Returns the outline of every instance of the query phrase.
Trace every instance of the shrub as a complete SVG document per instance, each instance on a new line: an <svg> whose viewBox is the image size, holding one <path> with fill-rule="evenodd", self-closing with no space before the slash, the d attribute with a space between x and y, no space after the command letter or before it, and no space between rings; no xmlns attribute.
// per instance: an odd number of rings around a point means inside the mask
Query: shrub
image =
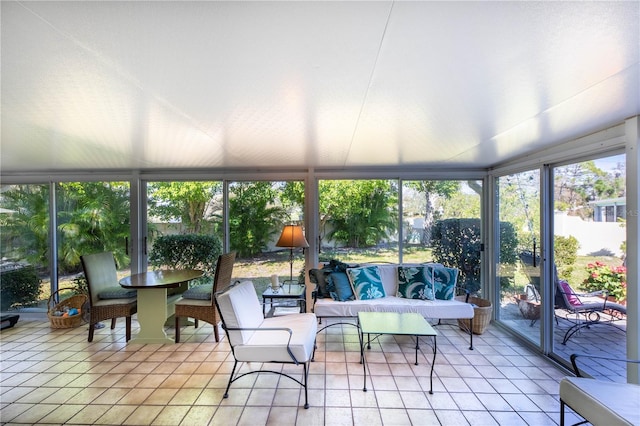
<svg viewBox="0 0 640 426"><path fill-rule="evenodd" d="M458 268L462 272L458 282L471 293L477 292L481 286L481 255L482 243L480 218L454 218L436 221L432 231L432 244L434 260L447 266ZM513 225L508 222L500 222L500 255L501 263L512 264L516 262L517 258L516 250L517 244L517 238Z"/></svg>
<svg viewBox="0 0 640 426"><path fill-rule="evenodd" d="M600 262L596 262L587 264L586 269L589 275L583 282L582 289L590 292L599 291L605 291L609 295L620 301L626 299L626 267L622 266L612 267Z"/></svg>
<svg viewBox="0 0 640 426"><path fill-rule="evenodd" d="M0 275L0 310L6 311L13 306L18 305L28 305L38 301L40 294L40 282L34 266L29 265L15 269L2 272Z"/></svg>
<svg viewBox="0 0 640 426"><path fill-rule="evenodd" d="M165 267L175 269L199 269L204 271L206 276L210 277L213 276L218 256L222 253L222 245L220 239L214 235L204 235L186 234L184 235L168 235L159 237L154 241L152 250L149 255L149 263L156 268Z"/></svg>
<svg viewBox="0 0 640 426"><path fill-rule="evenodd" d="M554 236L554 253L555 263L560 277L568 278L571 277L577 257L577 253L579 246L578 240L573 236L566 237L560 236Z"/></svg>

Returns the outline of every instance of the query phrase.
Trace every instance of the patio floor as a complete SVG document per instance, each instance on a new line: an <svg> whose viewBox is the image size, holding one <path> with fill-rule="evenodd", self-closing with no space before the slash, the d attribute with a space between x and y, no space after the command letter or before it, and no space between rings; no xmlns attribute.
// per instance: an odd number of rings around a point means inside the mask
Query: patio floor
<svg viewBox="0 0 640 426"><path fill-rule="evenodd" d="M608 357L609 360L597 360L581 358L580 367L590 375L599 379L617 382L626 382L626 363L611 362L610 358L626 359L626 320L615 321L615 327L602 324L598 324L582 329L576 333L563 345L562 342L566 332L571 327L572 323L565 319L565 312L558 309L557 314L558 321L554 325L554 351L564 359L569 360L570 355L574 353L588 354ZM540 342L540 322L536 321L532 325L530 320L525 319L520 315L508 315L509 319L503 320L504 323L533 342ZM504 306L500 309L507 310L514 308Z"/></svg>
<svg viewBox="0 0 640 426"><path fill-rule="evenodd" d="M434 377L434 395L428 394L431 351L428 339L421 344L420 365L414 366L414 346L411 340L398 336L383 336L374 342L367 359L371 381L363 393L363 374L356 328L341 324L318 333L315 361L311 364L309 379L309 410L302 408L304 394L294 382L278 376L266 374L248 376L233 384L227 400L222 397L233 361L226 338L215 344L210 325L182 328L182 343L173 345L127 345L124 341L124 321L120 319L114 332L107 327L96 331L94 342L87 343L87 325L72 329L51 329L46 318L29 318L25 315L16 326L1 332L0 419L3 424L125 424L320 425L555 425L559 419L558 382L566 373L547 359L535 353L499 328L492 326L474 339L475 351L468 350L468 338L455 324L438 326L437 355ZM287 366L286 370L298 375L301 367ZM571 412L567 419L574 422L578 420ZM134 318L133 333L137 332L138 324Z"/></svg>

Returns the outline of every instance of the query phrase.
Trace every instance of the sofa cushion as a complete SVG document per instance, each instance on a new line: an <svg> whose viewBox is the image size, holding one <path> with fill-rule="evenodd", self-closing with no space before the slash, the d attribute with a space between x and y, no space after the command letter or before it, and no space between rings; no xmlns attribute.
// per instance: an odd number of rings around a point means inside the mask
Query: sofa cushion
<svg viewBox="0 0 640 426"><path fill-rule="evenodd" d="M434 300L433 279L433 268L422 266L398 266L398 292L396 296L411 299Z"/></svg>
<svg viewBox="0 0 640 426"><path fill-rule="evenodd" d="M346 272L338 272L334 271L329 274L327 278L327 289L332 299L339 301L346 301L355 300L355 298L352 287Z"/></svg>
<svg viewBox="0 0 640 426"><path fill-rule="evenodd" d="M452 300L455 295L455 288L457 281L458 269L445 267L446 266L432 266L433 270L434 294L435 298L441 300Z"/></svg>
<svg viewBox="0 0 640 426"><path fill-rule="evenodd" d="M386 296L396 295L398 290L398 280L397 282L398 274L397 270L398 264L378 264L378 269L382 282L385 292Z"/></svg>
<svg viewBox="0 0 640 426"><path fill-rule="evenodd" d="M367 300L381 298L386 296L384 288L381 279L379 271L377 266L364 266L366 267L352 268L347 269L347 273L356 297L358 300Z"/></svg>
<svg viewBox="0 0 640 426"><path fill-rule="evenodd" d="M392 296L388 296L383 298L367 300L355 300L348 302L340 302L327 298L317 300L314 306L315 315L318 317L356 317L359 312L413 312L420 313L424 318L439 319L449 319L474 318L474 310L471 304L455 300L431 300L409 299Z"/></svg>

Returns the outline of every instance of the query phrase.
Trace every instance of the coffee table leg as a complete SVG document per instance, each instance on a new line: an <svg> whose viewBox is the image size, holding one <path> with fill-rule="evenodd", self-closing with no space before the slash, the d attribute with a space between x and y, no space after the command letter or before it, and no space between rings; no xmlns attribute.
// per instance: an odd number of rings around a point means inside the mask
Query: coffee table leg
<svg viewBox="0 0 640 426"><path fill-rule="evenodd" d="M415 355L415 364L417 367L418 363L418 359L419 341L419 336L416 335L415 338L416 338Z"/></svg>
<svg viewBox="0 0 640 426"><path fill-rule="evenodd" d="M365 392L367 391L366 386L366 367L365 352L364 345L365 347L364 337L364 333L362 333L362 330L360 326L359 319L357 324L359 340L361 352L361 358L360 362L362 363L363 367L363 375L364 379L363 386L363 391Z"/></svg>
<svg viewBox="0 0 640 426"><path fill-rule="evenodd" d="M433 374L435 363L437 351L437 336L433 336L434 341L433 348L433 357L431 366L430 377L430 389L429 393L433 395Z"/></svg>
<svg viewBox="0 0 640 426"><path fill-rule="evenodd" d="M362 348L362 354L363 374L363 379L364 377L363 386L363 391L365 392L367 391L366 384L367 379L366 364L366 359L364 353L364 348Z"/></svg>

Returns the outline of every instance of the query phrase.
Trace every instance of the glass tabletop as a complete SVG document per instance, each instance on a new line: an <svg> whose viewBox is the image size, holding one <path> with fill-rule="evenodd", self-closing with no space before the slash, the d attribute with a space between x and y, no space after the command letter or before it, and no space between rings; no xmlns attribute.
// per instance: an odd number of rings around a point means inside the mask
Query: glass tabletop
<svg viewBox="0 0 640 426"><path fill-rule="evenodd" d="M290 296L290 297L303 295L305 292L305 285L295 284L290 285L285 283L275 290L271 287L267 287L262 294L264 296L285 297Z"/></svg>
<svg viewBox="0 0 640 426"><path fill-rule="evenodd" d="M362 334L380 334L403 335L426 336L434 336L438 334L429 323L418 313L371 312L370 312L359 312L358 317Z"/></svg>

